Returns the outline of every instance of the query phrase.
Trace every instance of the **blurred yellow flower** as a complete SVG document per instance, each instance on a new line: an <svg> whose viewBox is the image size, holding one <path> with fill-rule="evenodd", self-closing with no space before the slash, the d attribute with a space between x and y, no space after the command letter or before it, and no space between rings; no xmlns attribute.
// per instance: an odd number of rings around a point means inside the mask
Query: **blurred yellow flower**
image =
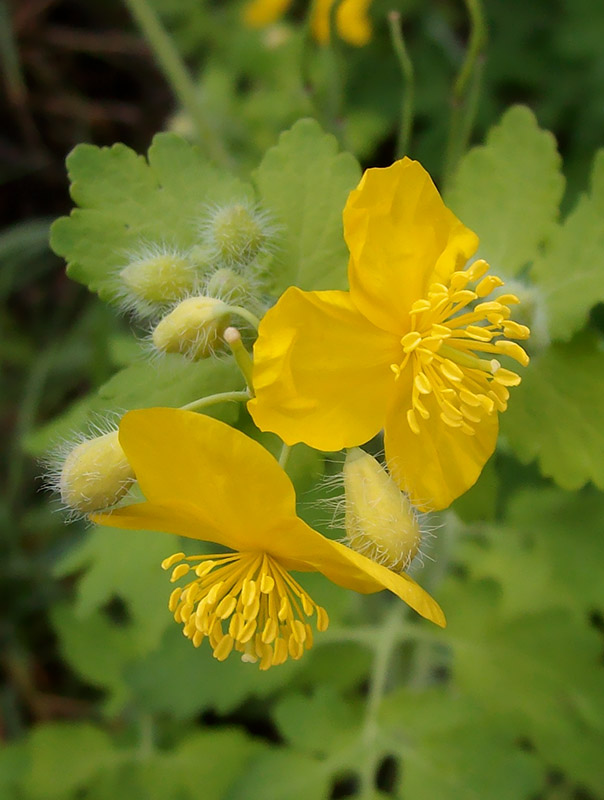
<svg viewBox="0 0 604 800"><path fill-rule="evenodd" d="M179 552L162 562L165 569L173 567L172 582L187 577L187 584L174 590L168 604L185 635L198 647L207 636L215 657L224 661L233 650L241 652L243 660L259 661L260 670L285 662L289 657L297 659L312 646L312 631L307 619L315 614L315 625L320 632L328 626L328 616L290 575L290 571L320 572L336 584L365 594L388 589L425 617L444 627L444 615L435 601L407 574L397 574L312 529L296 515L294 488L285 472L263 447L240 432L213 418L177 409L158 408L129 412L120 424L120 441L147 501L91 517L94 522L111 527L160 530L195 539L206 540L228 548L233 552L189 557Z"/></svg>
<svg viewBox="0 0 604 800"><path fill-rule="evenodd" d="M372 32L368 11L371 0L342 0L338 3L335 13L336 25L339 36L348 43L355 46L363 46L370 40ZM243 14L245 23L251 27L264 27L274 22L284 14L291 4L291 0L252 0L245 5ZM314 0L312 7L310 23L313 35L320 44L328 44L330 37L330 18L335 0Z"/></svg>
<svg viewBox="0 0 604 800"><path fill-rule="evenodd" d="M429 176L419 163L406 158L387 168L366 171L357 189L351 193L344 211L344 233L350 252L349 273L350 291L304 292L292 286L263 318L254 350L254 398L247 405L258 427L275 432L289 445L299 441L327 451L363 444L384 428L386 457L390 471L416 507L426 511L445 508L475 482L496 444L499 411L505 410L510 386L519 384L520 376L500 366L499 356L509 356L525 366L529 359L523 348L509 339L527 339L529 329L510 320L510 306L519 301L509 293L488 301L487 296L503 284L482 260L463 268L478 246L478 238L447 209Z"/></svg>

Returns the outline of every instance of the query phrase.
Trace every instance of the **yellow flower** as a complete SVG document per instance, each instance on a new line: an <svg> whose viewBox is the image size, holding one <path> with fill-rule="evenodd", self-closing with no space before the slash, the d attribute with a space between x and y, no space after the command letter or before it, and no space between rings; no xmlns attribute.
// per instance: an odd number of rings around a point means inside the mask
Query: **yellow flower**
<svg viewBox="0 0 604 800"><path fill-rule="evenodd" d="M230 548L231 552L190 557L178 552L163 562L164 568L174 567L172 582L187 576L187 584L172 591L169 606L196 647L207 637L217 659L224 660L234 648L247 661L259 660L261 670L284 662L289 657L297 659L312 645L312 631L308 620L314 613L317 630L324 630L328 624L327 612L315 603L290 574L290 570L321 573L338 585L366 594L388 589L425 617L444 627L445 617L436 602L409 576L395 573L352 550L317 533L296 516L294 486L273 457L263 447L240 432L213 418L178 409L156 408L127 413L120 424L120 441L147 501L90 518L95 522L112 527L160 530L195 539L208 541Z"/></svg>
<svg viewBox="0 0 604 800"><path fill-rule="evenodd" d="M288 445L303 441L317 449L332 450L363 444L384 428L386 457L392 475L422 511L445 508L475 482L496 444L499 411L505 411L509 387L520 383L520 376L500 366L499 356L508 356L526 366L529 357L513 339L527 339L529 329L510 320L510 306L519 301L509 293L490 300L486 297L504 282L486 273L489 265L480 260L463 268L478 246L478 238L446 208L427 172L416 162L406 158L387 168L368 170L349 198L344 211L344 233L350 252L349 273L350 291L304 292L292 286L263 318L254 350L254 398L247 406L259 428L276 432Z"/></svg>
<svg viewBox="0 0 604 800"><path fill-rule="evenodd" d="M337 30L340 37L349 44L356 46L363 46L370 40L372 31L368 14L368 10L371 0L341 0L336 8L335 17ZM244 6L244 21L251 27L263 27L272 23L282 16L287 10L291 4L291 0L253 0ZM334 0L314 0L311 13L311 27L313 35L320 44L328 44L330 37L330 18Z"/></svg>

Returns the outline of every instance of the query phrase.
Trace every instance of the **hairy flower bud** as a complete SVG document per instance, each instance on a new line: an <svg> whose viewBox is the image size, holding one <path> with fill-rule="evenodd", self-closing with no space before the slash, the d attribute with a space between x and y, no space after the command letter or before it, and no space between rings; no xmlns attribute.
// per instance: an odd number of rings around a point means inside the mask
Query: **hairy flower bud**
<svg viewBox="0 0 604 800"><path fill-rule="evenodd" d="M249 264L265 249L269 243L271 232L266 216L251 205L246 203L236 203L214 210L211 214L206 224L206 233L209 245L214 252L216 260L226 265L231 266L235 265L242 266Z"/></svg>
<svg viewBox="0 0 604 800"><path fill-rule="evenodd" d="M229 307L220 300L205 296L198 296L185 299L157 324L152 334L153 345L160 351L170 353L181 353L194 360L210 357L229 320Z"/></svg>
<svg viewBox="0 0 604 800"><path fill-rule="evenodd" d="M175 252L160 252L134 260L118 273L125 287L125 292L132 308L142 313L148 313L155 305L173 302L181 298L194 289L198 277L196 264L186 256Z"/></svg>
<svg viewBox="0 0 604 800"><path fill-rule="evenodd" d="M117 503L124 495L134 479L134 474L119 443L117 430L83 441L72 449L66 458L59 476L58 485L63 503L70 508L83 513L88 513L109 508Z"/></svg>
<svg viewBox="0 0 604 800"><path fill-rule="evenodd" d="M351 448L347 453L343 470L345 493L345 514L346 544L356 551L398 573L407 568L418 552L421 541L421 533L415 510L405 494L401 492L386 470L369 454L358 448Z"/></svg>
<svg viewBox="0 0 604 800"><path fill-rule="evenodd" d="M239 304L247 300L254 294L254 288L251 282L243 275L230 268L218 268L209 278L206 287L207 294L212 297L217 297L227 302L235 304Z"/></svg>

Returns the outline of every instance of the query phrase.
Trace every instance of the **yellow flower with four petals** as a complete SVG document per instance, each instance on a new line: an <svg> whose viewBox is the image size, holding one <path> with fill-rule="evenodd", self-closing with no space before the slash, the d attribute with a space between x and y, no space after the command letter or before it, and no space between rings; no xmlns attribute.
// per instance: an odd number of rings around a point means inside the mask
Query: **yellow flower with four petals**
<svg viewBox="0 0 604 800"><path fill-rule="evenodd" d="M235 649L247 661L258 661L262 670L300 656L312 646L313 634L309 621L313 616L319 632L328 626L328 613L311 599L289 572L320 572L337 585L365 594L388 589L423 616L444 627L446 619L437 603L409 575L396 573L349 548L316 532L297 516L293 484L270 453L246 435L213 418L180 409L156 408L127 413L120 424L119 441L147 501L90 517L95 523L118 528L158 530L217 544L230 551L189 557L180 552L164 560L163 567L173 568L172 581L187 581L173 590L169 605L185 634L197 647L207 637L217 659L224 660Z"/></svg>
<svg viewBox="0 0 604 800"><path fill-rule="evenodd" d="M343 214L345 238L350 252L349 271L350 291L304 291L290 287L262 319L254 349L254 397L247 405L258 428L275 432L289 445L299 442L327 451L364 444L383 428L388 469L416 506L426 511L445 508L474 483L494 449L498 431L498 412L505 410L510 387L518 384L521 377L501 365L500 357L509 357L526 366L529 356L515 340L528 338L529 329L512 321L510 307L519 301L513 294L489 295L504 284L482 259L465 266L478 247L478 238L447 209L427 172L416 162L406 158L385 169L367 169L357 189L351 192Z"/></svg>
<svg viewBox="0 0 604 800"><path fill-rule="evenodd" d="M355 46L364 46L371 37L371 24L367 13L371 0L342 0L338 3L335 13L335 21L339 36L346 42ZM243 19L251 27L264 27L274 22L282 16L291 5L291 0L253 0L244 6ZM328 44L330 37L330 17L335 0L314 0L311 12L310 24L313 35L320 44Z"/></svg>

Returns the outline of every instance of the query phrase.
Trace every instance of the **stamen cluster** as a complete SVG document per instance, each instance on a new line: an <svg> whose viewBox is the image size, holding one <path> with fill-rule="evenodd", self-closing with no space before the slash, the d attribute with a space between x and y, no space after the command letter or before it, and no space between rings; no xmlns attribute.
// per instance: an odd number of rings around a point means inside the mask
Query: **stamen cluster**
<svg viewBox="0 0 604 800"><path fill-rule="evenodd" d="M168 569L174 567L171 578L173 582L193 573L195 577L186 586L174 588L168 603L176 621L183 624L183 633L198 648L207 637L216 659L223 662L234 649L242 654L242 661L258 662L261 670L283 663L290 657L296 661L313 645L313 632L307 620L315 612L317 631L325 631L329 622L327 612L316 604L275 558L263 552L240 552L234 553L185 557L184 553L177 553L164 560L161 567Z"/></svg>
<svg viewBox="0 0 604 800"><path fill-rule="evenodd" d="M478 302L504 283L495 275L484 276L490 267L484 260L478 260L465 270L453 272L448 285L433 282L426 297L414 302L410 310L411 330L402 337L403 356L402 363L390 365L398 380L411 363L413 370L412 404L406 413L409 426L414 433L420 434L420 420L427 420L436 409L444 423L471 436L475 434L475 427L486 416L506 409L509 392L507 387L518 385L522 379L518 374L502 367L496 357L485 358L478 355L509 356L525 367L530 359L522 347L509 339L525 340L530 333L528 328L511 320L510 306L520 302L514 294L502 294L494 300ZM427 407L429 395L433 397L432 410ZM473 289L467 288L470 283L477 283Z"/></svg>

